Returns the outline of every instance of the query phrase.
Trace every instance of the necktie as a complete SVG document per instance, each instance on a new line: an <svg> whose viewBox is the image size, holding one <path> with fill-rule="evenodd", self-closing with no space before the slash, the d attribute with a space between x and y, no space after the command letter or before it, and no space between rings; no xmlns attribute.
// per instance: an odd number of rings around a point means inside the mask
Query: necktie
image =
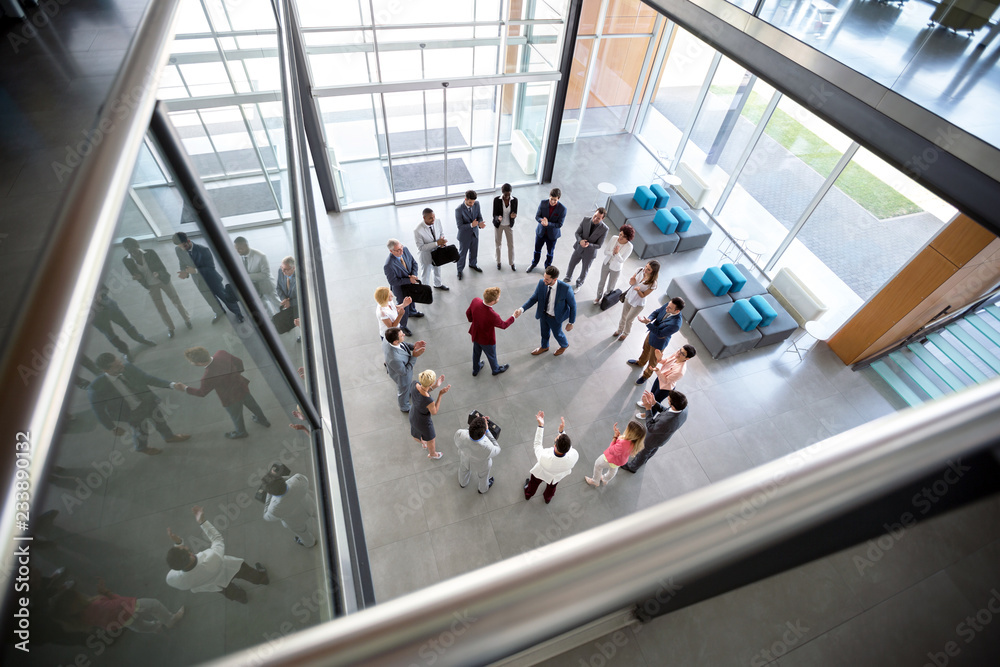
<svg viewBox="0 0 1000 667"><path fill-rule="evenodd" d="M402 256L400 256L400 260L405 269L407 269L407 264L406 266L405 258Z"/></svg>
<svg viewBox="0 0 1000 667"><path fill-rule="evenodd" d="M548 288L547 292L545 310L547 314L550 309L551 300L552 296L552 288L551 284Z"/></svg>
<svg viewBox="0 0 1000 667"><path fill-rule="evenodd" d="M242 257L245 268L248 272L248 257L246 256L244 256Z"/></svg>

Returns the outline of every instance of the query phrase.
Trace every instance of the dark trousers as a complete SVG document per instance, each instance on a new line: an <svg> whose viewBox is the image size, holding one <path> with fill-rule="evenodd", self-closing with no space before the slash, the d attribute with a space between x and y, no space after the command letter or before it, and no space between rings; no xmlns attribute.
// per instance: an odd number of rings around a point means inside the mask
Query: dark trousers
<svg viewBox="0 0 1000 667"><path fill-rule="evenodd" d="M397 326L400 328L406 328L410 315L418 311L415 305L412 301L409 306L405 308L401 319ZM401 287L397 286L392 286L391 290L395 298L397 305L402 304L405 296L402 292Z"/></svg>
<svg viewBox="0 0 1000 667"><path fill-rule="evenodd" d="M482 354L485 353L492 372L496 373L499 367L499 364L496 355L496 345L482 345L473 342L473 370L478 371L480 364Z"/></svg>
<svg viewBox="0 0 1000 667"><path fill-rule="evenodd" d="M209 288L213 295L229 308L239 319L242 315L239 304L231 288L224 286L222 277L215 269L202 269L200 274Z"/></svg>
<svg viewBox="0 0 1000 667"><path fill-rule="evenodd" d="M536 234L535 247L532 262L532 266L537 265L540 259L542 245L546 246L546 258L544 264L545 268L551 265L553 260L554 249L557 239L552 239L545 237L538 237Z"/></svg>
<svg viewBox="0 0 1000 667"><path fill-rule="evenodd" d="M653 393L656 403L653 408L652 414L662 411L662 409L659 404L663 403L667 398L669 391L660 387L658 378L655 379L650 392Z"/></svg>
<svg viewBox="0 0 1000 667"><path fill-rule="evenodd" d="M242 579L257 585L264 583L266 575L249 566L243 561L239 570L227 586L220 592L228 599L244 602L246 601L246 592L233 582L237 579Z"/></svg>
<svg viewBox="0 0 1000 667"><path fill-rule="evenodd" d="M150 400L144 400L134 410L123 404L121 418L129 423L132 433L134 450L138 452L146 449L148 444L148 421L152 421L155 429L165 440L175 435L167 423L157 403Z"/></svg>
<svg viewBox="0 0 1000 667"><path fill-rule="evenodd" d="M464 238L459 234L460 256L457 265L457 270L460 275L465 267L467 258L470 267L478 267L478 228L471 236Z"/></svg>
<svg viewBox="0 0 1000 667"><path fill-rule="evenodd" d="M205 301L212 309L216 315L223 315L225 311L220 304L209 285L202 276L201 274L193 274L191 277Z"/></svg>
<svg viewBox="0 0 1000 667"><path fill-rule="evenodd" d="M245 407L250 410L252 414L256 416L258 420L265 423L268 421L259 405L252 395L249 391L242 399L228 406L224 406L234 424L236 432L242 434L246 432L246 428L243 411Z"/></svg>
<svg viewBox="0 0 1000 667"><path fill-rule="evenodd" d="M535 494L542 480L532 474L529 479L524 488L525 499L528 500ZM558 483L552 484L547 483L545 491L543 493L543 498L547 504L555 494Z"/></svg>
<svg viewBox="0 0 1000 667"><path fill-rule="evenodd" d="M103 304L103 309L94 313L93 324L108 340L111 344L123 354L129 354L129 348L116 334L111 324L114 323L120 326L131 339L137 342L141 342L147 340L137 330L127 318L116 302L110 300Z"/></svg>
<svg viewBox="0 0 1000 667"><path fill-rule="evenodd" d="M647 444L642 451L638 454L630 461L622 467L633 472L637 471L646 461L651 458L663 443L659 443L661 444L651 447Z"/></svg>

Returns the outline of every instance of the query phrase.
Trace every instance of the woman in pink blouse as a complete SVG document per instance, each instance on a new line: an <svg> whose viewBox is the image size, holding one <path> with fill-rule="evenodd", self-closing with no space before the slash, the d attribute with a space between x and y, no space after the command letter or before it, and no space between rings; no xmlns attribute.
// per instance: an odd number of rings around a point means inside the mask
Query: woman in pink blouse
<svg viewBox="0 0 1000 667"><path fill-rule="evenodd" d="M619 431L617 421L614 425L614 438L609 446L595 462L593 477L585 477L585 481L592 486L599 487L601 483L608 484L615 476L619 467L628 462L629 458L642 451L646 432L645 428L639 421L632 420L628 423L624 435Z"/></svg>
<svg viewBox="0 0 1000 667"><path fill-rule="evenodd" d="M656 401L651 415L662 410L660 406L667 397L669 391L675 389L677 383L683 376L686 371L686 364L688 360L696 356L696 349L689 344L685 344L671 355L662 357L655 368L656 379L651 390ZM640 411L635 414L637 419L644 420L647 416L646 412ZM636 405L641 408L645 406L639 400Z"/></svg>

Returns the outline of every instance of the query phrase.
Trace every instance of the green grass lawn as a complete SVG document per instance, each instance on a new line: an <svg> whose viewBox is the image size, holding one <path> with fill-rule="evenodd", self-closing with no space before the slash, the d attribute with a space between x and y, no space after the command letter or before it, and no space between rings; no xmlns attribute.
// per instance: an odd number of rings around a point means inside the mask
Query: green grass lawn
<svg viewBox="0 0 1000 667"><path fill-rule="evenodd" d="M921 208L870 172L851 161L835 183L838 188L879 220L920 212ZM841 156L840 152L781 109L776 109L765 129L765 133L825 178L829 175ZM756 125L762 117L768 102L756 92L752 92L740 114ZM736 87L720 87L712 86L710 92L720 96L731 97L736 91Z"/></svg>

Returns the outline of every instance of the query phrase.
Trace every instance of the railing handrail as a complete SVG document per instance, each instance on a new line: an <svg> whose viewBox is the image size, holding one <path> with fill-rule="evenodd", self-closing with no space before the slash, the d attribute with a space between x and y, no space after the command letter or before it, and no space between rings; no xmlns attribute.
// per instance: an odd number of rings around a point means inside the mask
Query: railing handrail
<svg viewBox="0 0 1000 667"><path fill-rule="evenodd" d="M254 648L211 662L218 667L261 663L306 665L412 664L433 656L439 665L487 664L660 591L669 598L670 590L885 494L890 489L914 480L1000 440L1000 381L993 381L846 432L754 469L610 523L283 639L279 646L269 646L266 657ZM614 570L616 585L596 588L588 584ZM749 517L745 509L748 504L755 510Z"/></svg>
<svg viewBox="0 0 1000 667"><path fill-rule="evenodd" d="M972 304L965 306L954 312L948 313L950 306L941 311L930 321L897 343L853 364L851 368L856 371L868 367L875 362L906 346L915 339L923 338L980 309L988 302L1000 296L1000 287L996 287Z"/></svg>
<svg viewBox="0 0 1000 667"><path fill-rule="evenodd" d="M27 304L13 328L0 367L4 397L0 404L0 423L8 430L4 437L15 438L15 432L24 432L30 442L29 493L32 498L43 475L62 414L61 406L71 382L91 306L98 289L102 271L156 99L159 78L168 57L179 0L162 0L148 4L87 142L88 150L71 179L49 238L59 240L48 245L36 273L58 279L32 283L21 302ZM7 545L30 539L30 519L27 530L19 527L15 501L14 451L0 461L0 477L8 482L0 521L0 543ZM0 574L8 574L14 565L13 549L4 548ZM4 601L14 586L4 586ZM21 374L26 367L33 371L25 377ZM35 361L45 359L41 369Z"/></svg>

